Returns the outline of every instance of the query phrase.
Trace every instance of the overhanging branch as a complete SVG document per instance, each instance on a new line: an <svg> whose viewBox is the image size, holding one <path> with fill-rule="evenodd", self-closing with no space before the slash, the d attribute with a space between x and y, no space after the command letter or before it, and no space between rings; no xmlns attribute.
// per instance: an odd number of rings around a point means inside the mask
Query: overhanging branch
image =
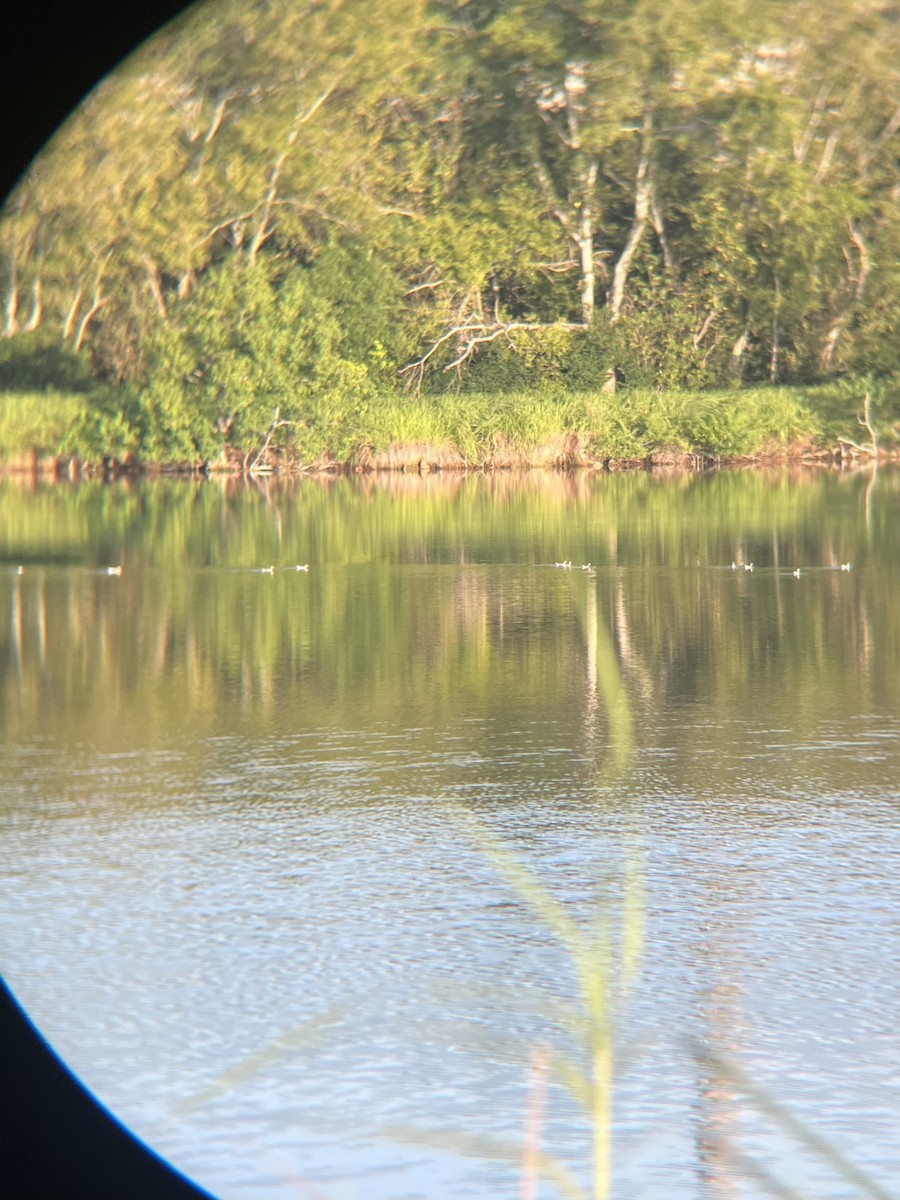
<svg viewBox="0 0 900 1200"><path fill-rule="evenodd" d="M400 369L400 375L408 378L410 384L417 392L421 387L425 371L430 361L440 349L453 339L457 339L456 356L441 369L445 373L459 367L472 357L479 346L492 342L504 335L512 340L511 335L516 332L524 332L554 330L585 332L589 326L580 322L557 322L553 323L492 321L488 322L470 322L453 327L436 340L423 355Z"/></svg>

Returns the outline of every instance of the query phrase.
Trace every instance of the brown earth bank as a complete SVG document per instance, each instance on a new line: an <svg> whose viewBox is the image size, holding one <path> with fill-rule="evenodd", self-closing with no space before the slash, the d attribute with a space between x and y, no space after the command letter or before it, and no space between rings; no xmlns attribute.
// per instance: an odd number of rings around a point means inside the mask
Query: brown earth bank
<svg viewBox="0 0 900 1200"><path fill-rule="evenodd" d="M166 463L143 461L131 453L119 458L109 455L94 461L62 456L23 455L0 463L0 475L32 476L51 482L76 482L81 479L116 479L126 477L225 475L248 476L316 474L366 474L376 472L394 472L423 475L438 472L537 470L650 471L689 471L779 465L855 466L870 462L900 461L900 449L877 450L845 441L826 448L805 442L785 447L767 447L752 455L719 455L708 452L660 448L641 458L618 458L590 453L576 433L528 452L511 444L496 446L488 457L469 461L454 447L420 443L399 444L379 452L366 447L345 462L326 456L309 463L274 449L261 462L254 456L230 453L220 460Z"/></svg>

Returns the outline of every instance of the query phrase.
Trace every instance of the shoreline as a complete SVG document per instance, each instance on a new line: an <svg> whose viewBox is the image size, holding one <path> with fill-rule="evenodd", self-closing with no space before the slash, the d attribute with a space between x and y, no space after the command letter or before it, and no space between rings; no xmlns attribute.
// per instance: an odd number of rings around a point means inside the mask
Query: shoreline
<svg viewBox="0 0 900 1200"><path fill-rule="evenodd" d="M596 473L685 471L690 473L777 466L804 466L842 469L900 461L900 449L874 449L843 442L830 448L804 445L743 455L719 455L706 451L658 450L644 457L622 458L584 453L547 455L504 454L476 461L466 461L459 452L419 445L397 446L380 455L367 453L342 461L327 457L310 462L286 460L247 465L243 460L176 462L143 461L131 454L119 459L111 454L96 460L85 460L72 456L25 455L0 462L0 478L31 478L53 483L99 480L170 478L287 478L316 475L353 476L380 474L448 474L587 471Z"/></svg>

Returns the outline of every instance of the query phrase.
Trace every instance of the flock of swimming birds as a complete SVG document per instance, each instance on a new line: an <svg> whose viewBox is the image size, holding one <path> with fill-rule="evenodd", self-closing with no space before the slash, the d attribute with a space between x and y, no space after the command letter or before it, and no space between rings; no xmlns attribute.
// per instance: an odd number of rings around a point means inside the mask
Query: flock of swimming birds
<svg viewBox="0 0 900 1200"><path fill-rule="evenodd" d="M737 571L742 569L748 572L754 572L754 565L752 562L742 564L732 561L731 566L731 571ZM851 570L852 564L848 562L839 564L841 571L848 572ZM790 572L795 578L801 578L801 570L799 567ZM833 568L825 568L828 569L835 569Z"/></svg>
<svg viewBox="0 0 900 1200"><path fill-rule="evenodd" d="M273 565L253 569L255 573L273 575L278 570L301 572L309 572L309 563L294 565L282 568L277 568ZM111 576L120 576L124 573L122 565L109 565L99 573ZM732 560L731 571L743 570L752 573L754 569L754 562L739 564ZM573 570L573 562L568 560L554 562L554 568L568 570ZM580 565L580 569L585 572L593 573L595 569L589 561ZM851 562L840 563L840 570L846 572L851 571ZM22 565L18 565L15 570L16 574L21 576L25 573L25 569ZM790 573L797 578L801 578L801 569L798 567Z"/></svg>
<svg viewBox="0 0 900 1200"><path fill-rule="evenodd" d="M732 560L731 567L731 571L737 571L742 569L747 572L754 572L754 566L753 562L740 564ZM573 563L569 560L554 562L554 567L558 569L569 570L573 570ZM594 568L591 563L582 563L581 570L587 572L594 573ZM852 564L848 562L839 564L841 571L848 572L851 570ZM797 578L801 578L801 569L798 567L790 573Z"/></svg>

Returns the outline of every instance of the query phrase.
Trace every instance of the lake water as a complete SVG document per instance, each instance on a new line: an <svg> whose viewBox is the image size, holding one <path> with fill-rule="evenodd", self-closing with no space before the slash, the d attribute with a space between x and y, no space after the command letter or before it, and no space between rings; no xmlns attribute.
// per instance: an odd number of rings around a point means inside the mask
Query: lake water
<svg viewBox="0 0 900 1200"><path fill-rule="evenodd" d="M772 1179L804 1196L858 1197L836 1163L805 1147L768 1103L771 1097L888 1190L900 1176L900 477L884 467L878 473L758 471L660 477L645 474L389 477L260 483L166 481L49 487L0 481L0 692L2 706L0 969L38 1027L93 1092L161 1155L223 1200L442 1200L566 1195L559 1169L591 1195L677 1199L774 1196ZM531 1192L527 1164L540 1144L551 1176ZM596 991L590 1004L579 991L577 963ZM610 1136L611 1167L591 1163Z"/></svg>

